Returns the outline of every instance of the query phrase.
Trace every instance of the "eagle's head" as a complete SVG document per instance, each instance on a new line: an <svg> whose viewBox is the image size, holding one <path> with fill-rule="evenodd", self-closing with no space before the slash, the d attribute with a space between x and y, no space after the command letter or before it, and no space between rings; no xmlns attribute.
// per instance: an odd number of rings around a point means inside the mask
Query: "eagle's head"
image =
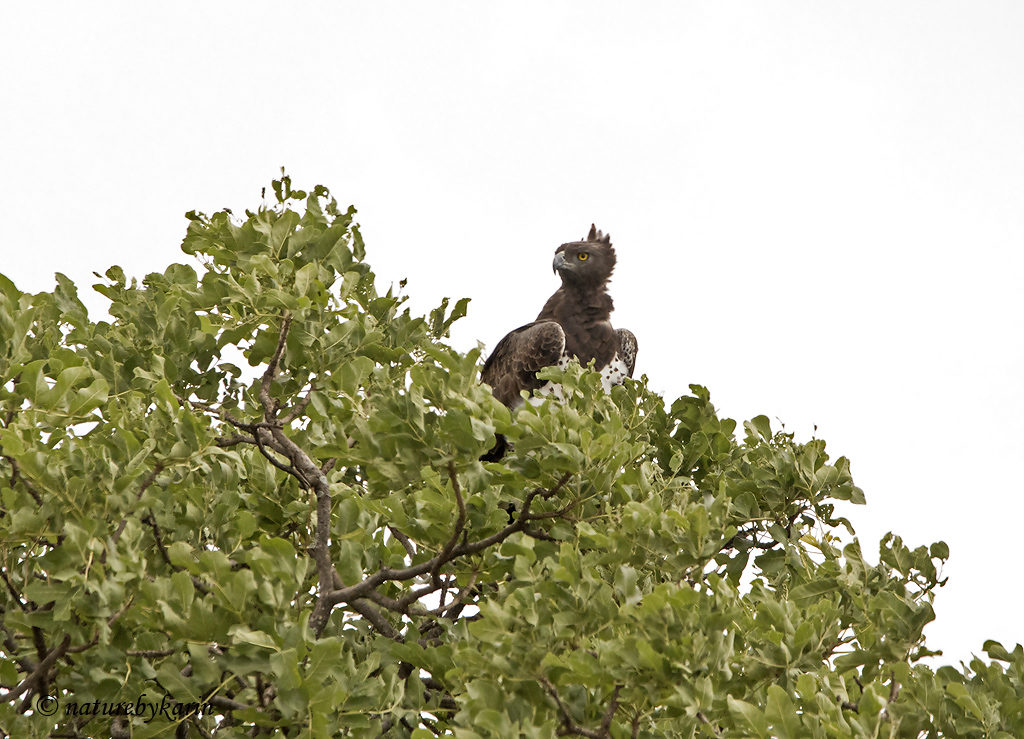
<svg viewBox="0 0 1024 739"><path fill-rule="evenodd" d="M562 244L556 251L552 267L560 276L563 284L578 287L600 287L610 278L616 262L615 252L610 240L610 235L604 234L592 224L589 234L584 240Z"/></svg>

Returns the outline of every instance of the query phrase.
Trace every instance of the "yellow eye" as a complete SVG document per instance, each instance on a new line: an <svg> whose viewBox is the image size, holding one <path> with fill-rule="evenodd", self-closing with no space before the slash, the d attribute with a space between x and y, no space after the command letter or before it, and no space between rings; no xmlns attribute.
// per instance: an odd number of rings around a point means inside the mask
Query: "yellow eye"
<svg viewBox="0 0 1024 739"><path fill-rule="evenodd" d="M589 258L589 254L585 252L582 252L577 255L578 260L583 261L585 261Z"/></svg>

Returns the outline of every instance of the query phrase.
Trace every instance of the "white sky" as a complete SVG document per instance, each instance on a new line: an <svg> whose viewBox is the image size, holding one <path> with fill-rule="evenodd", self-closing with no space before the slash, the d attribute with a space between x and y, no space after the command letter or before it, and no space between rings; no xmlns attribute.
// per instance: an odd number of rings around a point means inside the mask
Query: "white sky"
<svg viewBox="0 0 1024 739"><path fill-rule="evenodd" d="M979 651L985 638L1022 642L1019 525L1024 513L1024 346L1021 335L1024 300L1024 5L1013 2L804 2L294 4L266 3L9 3L0 15L0 198L5 216L0 238L0 269L26 291L51 290L56 269L86 286L112 263L139 277L179 260L187 209L251 208L283 164L300 188L322 183L343 203L357 205L372 262L383 285L407 276L414 309L427 310L445 296L473 298L452 339L464 350L532 319L557 284L549 266L556 245L582 237L592 221L612 234L620 259L612 287L616 325L632 329L640 341L638 368L669 399L703 383L723 414L741 420L764 413L807 439L815 424L834 456L847 455L869 504L848 511L870 557L884 531L893 530L914 545L945 539L952 554L928 642L954 661Z"/></svg>

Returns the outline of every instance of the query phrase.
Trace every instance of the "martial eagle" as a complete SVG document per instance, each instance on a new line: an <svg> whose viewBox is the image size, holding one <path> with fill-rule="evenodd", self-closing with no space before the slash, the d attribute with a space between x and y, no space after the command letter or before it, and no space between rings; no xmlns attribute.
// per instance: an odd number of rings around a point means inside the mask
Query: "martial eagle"
<svg viewBox="0 0 1024 739"><path fill-rule="evenodd" d="M563 284L547 301L535 321L515 329L501 339L485 363L481 375L482 382L490 385L496 398L513 410L523 403L521 391L525 390L532 394L558 393L559 388L536 377L537 371L548 366L565 366L572 357L586 366L592 359L606 389L633 375L637 351L637 340L629 330L614 329L609 319L614 306L606 288L617 259L609 237L592 226L585 240L566 243L557 248L552 266ZM503 457L506 445L504 438L499 436L497 445L483 459L493 461Z"/></svg>

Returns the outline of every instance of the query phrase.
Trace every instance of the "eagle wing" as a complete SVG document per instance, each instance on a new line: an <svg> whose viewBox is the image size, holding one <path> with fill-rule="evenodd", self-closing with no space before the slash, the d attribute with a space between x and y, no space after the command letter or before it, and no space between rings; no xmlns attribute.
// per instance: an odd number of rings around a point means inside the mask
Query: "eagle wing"
<svg viewBox="0 0 1024 739"><path fill-rule="evenodd" d="M481 373L481 380L492 387L495 397L506 406L513 408L521 403L520 391L525 390L532 392L548 382L537 379L536 372L542 368L558 364L564 350L566 338L563 329L557 322L550 320L540 320L517 328L501 339L485 363Z"/></svg>
<svg viewBox="0 0 1024 739"><path fill-rule="evenodd" d="M625 329L618 329L616 333L618 337L618 349L617 353L618 357L626 366L627 371L626 376L631 378L634 370L638 348L638 343L636 338L633 333Z"/></svg>

